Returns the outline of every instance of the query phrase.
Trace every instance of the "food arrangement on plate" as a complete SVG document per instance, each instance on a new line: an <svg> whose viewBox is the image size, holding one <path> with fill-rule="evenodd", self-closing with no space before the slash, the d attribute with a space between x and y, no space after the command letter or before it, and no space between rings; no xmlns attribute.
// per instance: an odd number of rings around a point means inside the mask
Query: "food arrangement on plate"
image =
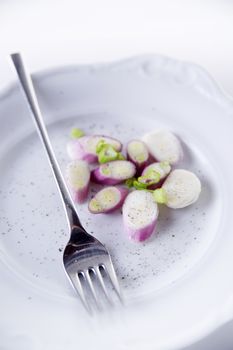
<svg viewBox="0 0 233 350"><path fill-rule="evenodd" d="M76 67L34 75L41 107L47 122L53 146L63 170L67 166L66 175L71 177L70 185L84 227L110 249L123 290L126 302L124 323L120 317L114 324L107 319L105 323L98 322L108 349L112 346L117 349L121 347L169 349L179 348L190 343L224 323L232 314L232 282L229 278L228 267L232 257L232 234L229 229L231 217L232 180L232 169L229 165L229 156L226 151L232 143L232 118L228 118L232 110L232 103L222 96L216 85L205 71L194 65L158 56L137 58L108 65ZM81 307L77 309L75 300L64 277L61 255L67 239L62 208L52 179L33 130L28 129L28 115L25 111L25 103L16 88L7 92L0 105L1 126L1 183L0 190L4 199L1 203L1 274L3 281L1 291L2 313L9 327L19 334L28 334L39 341L41 347L51 339L51 330L41 321L45 307L48 311L48 322L58 329L63 329L53 347L64 347L69 338L72 350L77 344L77 326L84 337L81 346L85 347L87 338L93 340L93 345L101 350L100 331L94 336L91 327L86 327L85 315ZM194 172L201 181L201 194L195 204L182 209L187 203L192 204L196 199L192 192L184 201L175 196L172 203L166 191L177 188L173 183L180 171ZM180 149L178 159L160 159L158 144L154 153L148 142L154 129L174 131L180 138L172 144L172 150ZM156 224L152 238L139 244L136 233L140 219L133 226L125 223L125 236L123 230L123 219L132 216L132 210L140 212L143 198L146 202L150 198L151 207L158 210L145 210L143 216L144 224ZM129 168L137 172L129 178L117 184L106 184L106 180L112 182L112 174L103 174L102 169L110 162L114 170L114 180L119 179L119 168L112 165L124 161L132 163ZM42 312L32 325L28 320L29 303ZM68 134L74 125L84 128L86 136L79 129L72 129L72 141L68 145L71 162L68 166L66 146ZM15 275L19 277L20 284L12 288L11 278ZM112 136L124 142L124 149L118 140L111 149L108 145L113 141ZM15 312L24 315L17 324L13 322ZM138 235L143 239L147 237L141 227ZM93 144L84 158L86 146L89 142ZM84 155L76 159L75 148ZM137 157L138 147L143 155L142 160ZM96 184L99 178L104 178L103 183ZM93 135L107 135L97 139ZM12 134L12 124L17 132ZM106 197L110 196L111 202L105 201ZM94 163L89 163L91 156Z"/></svg>
<svg viewBox="0 0 233 350"><path fill-rule="evenodd" d="M180 141L174 134L166 130L157 130L144 135L141 139L129 141L124 154L121 142L111 137L102 135L95 135L85 136L82 130L75 128L71 132L72 139L67 146L67 153L72 160L66 167L66 178L74 199L78 203L82 203L87 199L89 187L96 183L105 186L93 196L88 205L89 211L94 214L109 213L122 207L122 214L125 231L130 239L137 241L145 241L155 232L156 224L159 213L159 205L165 205L174 209L180 209L190 205L197 201L201 190L201 182L194 173L184 169L172 169L173 166L177 165L184 155Z"/></svg>

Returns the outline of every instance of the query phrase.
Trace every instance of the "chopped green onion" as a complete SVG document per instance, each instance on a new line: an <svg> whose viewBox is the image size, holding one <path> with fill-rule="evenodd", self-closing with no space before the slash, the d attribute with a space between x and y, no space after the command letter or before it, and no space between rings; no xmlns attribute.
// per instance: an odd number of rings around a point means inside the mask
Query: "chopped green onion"
<svg viewBox="0 0 233 350"><path fill-rule="evenodd" d="M74 138L79 138L85 135L85 134L81 129L77 128L73 128L71 131L71 137Z"/></svg>
<svg viewBox="0 0 233 350"><path fill-rule="evenodd" d="M98 160L100 164L105 163L110 161L119 160L125 160L125 157L119 152L117 152L113 146L107 143L104 140L100 140L97 145L96 148L96 152L98 156Z"/></svg>
<svg viewBox="0 0 233 350"><path fill-rule="evenodd" d="M111 161L119 159L118 158L118 152L110 145L107 144L103 145L101 149L98 153L98 160L100 164L106 163Z"/></svg>
<svg viewBox="0 0 233 350"><path fill-rule="evenodd" d="M99 141L96 146L96 153L98 154L106 144L106 143L103 139Z"/></svg>
<svg viewBox="0 0 233 350"><path fill-rule="evenodd" d="M123 154L119 152L118 155L117 160L126 160L126 158L122 155Z"/></svg>
<svg viewBox="0 0 233 350"><path fill-rule="evenodd" d="M143 175L139 177L138 180L141 184L142 183L149 185L147 186L158 183L160 181L161 177L159 173L152 169L151 169Z"/></svg>
<svg viewBox="0 0 233 350"><path fill-rule="evenodd" d="M135 180L135 178L130 178L125 181L125 185L129 188L132 188L133 186L133 184Z"/></svg>
<svg viewBox="0 0 233 350"><path fill-rule="evenodd" d="M133 183L134 188L138 190L142 190L147 188L147 184L145 183L141 183L137 180L134 180Z"/></svg>
<svg viewBox="0 0 233 350"><path fill-rule="evenodd" d="M156 202L162 204L166 204L167 202L167 198L166 191L162 188L160 188L153 191L153 197Z"/></svg>
<svg viewBox="0 0 233 350"><path fill-rule="evenodd" d="M148 179L152 181L159 182L161 177L160 173L155 171L154 169L150 169L144 176L148 178Z"/></svg>

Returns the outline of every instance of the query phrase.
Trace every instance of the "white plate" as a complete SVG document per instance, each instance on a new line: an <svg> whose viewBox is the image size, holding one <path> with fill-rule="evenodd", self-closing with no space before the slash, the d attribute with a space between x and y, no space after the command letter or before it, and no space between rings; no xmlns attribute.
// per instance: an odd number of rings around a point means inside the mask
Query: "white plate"
<svg viewBox="0 0 233 350"><path fill-rule="evenodd" d="M43 150L36 134L19 88L12 87L0 95L0 137L1 141L0 160L1 173L0 234L1 318L0 322L1 344L5 350L19 349L28 350L41 349L72 350L77 348L122 350L131 349L176 349L195 341L229 319L233 310L233 275L230 270L233 263L232 248L233 244L231 199L233 195L233 167L231 161L233 142L233 104L220 90L206 72L193 64L180 62L159 56L145 56L131 59L118 63L94 66L72 67L36 74L34 80L41 108L48 124L49 132L63 170L68 160L65 149L71 127L77 126L89 133L106 133L124 141L140 136L149 130L161 127L174 131L183 141L185 158L181 166L196 172L202 181L203 190L198 203L185 209L176 211L161 208L158 232L151 240L144 244L136 244L128 241L122 230L120 213L107 216L96 216L88 214L85 204L79 210L82 221L87 230L94 233L110 249L119 276L126 303L125 309L91 319L87 316L64 274L62 263L62 250L68 239L65 219L59 197Z"/></svg>

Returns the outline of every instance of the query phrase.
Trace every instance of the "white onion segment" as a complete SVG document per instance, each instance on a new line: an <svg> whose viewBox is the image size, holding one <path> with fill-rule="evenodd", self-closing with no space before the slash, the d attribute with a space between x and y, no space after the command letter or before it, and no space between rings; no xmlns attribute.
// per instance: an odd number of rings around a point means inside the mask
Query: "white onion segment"
<svg viewBox="0 0 233 350"><path fill-rule="evenodd" d="M118 161L113 161L103 164L102 164L97 168L92 171L92 175L91 178L94 182L107 185L114 185L122 182L134 176L136 172L136 170L135 166L132 162L124 160L116 160Z"/></svg>
<svg viewBox="0 0 233 350"><path fill-rule="evenodd" d="M87 197L90 179L90 170L88 165L85 161L81 160L76 160L71 162L67 165L65 175L68 185L69 188L73 197L76 202L80 203L84 202Z"/></svg>
<svg viewBox="0 0 233 350"><path fill-rule="evenodd" d="M139 182L143 183L147 184L146 183L150 184L150 181L152 181L152 184L148 186L149 189L153 189L157 188L161 186L164 180L168 175L171 171L171 167L169 163L165 161L166 162L155 162L145 167L140 178L139 177ZM153 184L153 173L155 173L159 174L159 181Z"/></svg>
<svg viewBox="0 0 233 350"><path fill-rule="evenodd" d="M103 141L107 144L111 145L117 152L121 151L122 146L121 142L113 138L106 136L96 135L92 135L94 136L84 136L78 139L72 140L67 144L67 152L70 158L75 160L76 159L86 160L88 163L92 163L97 162L98 158L96 151L97 144L101 141Z"/></svg>
<svg viewBox="0 0 233 350"><path fill-rule="evenodd" d="M150 153L158 162L167 161L171 164L175 164L180 161L183 157L183 151L179 140L174 134L169 131L165 130L159 130L143 135L142 139L148 147Z"/></svg>
<svg viewBox="0 0 233 350"><path fill-rule="evenodd" d="M179 208L183 208L192 204L197 201L201 191L201 183L197 176L193 173L189 171L182 169L176 169L171 172L161 187L165 190L166 196L166 205L171 208L177 209Z"/></svg>
<svg viewBox="0 0 233 350"><path fill-rule="evenodd" d="M95 214L104 213L109 213L118 209L121 208L122 205L129 191L125 188L121 187L109 186L104 188L95 194L95 195L91 200L88 207L90 212Z"/></svg>
<svg viewBox="0 0 233 350"><path fill-rule="evenodd" d="M160 180L164 179L170 172L171 171L171 167L169 163L167 162L155 162L149 165L143 170L142 175L143 176L147 176L145 175L151 171L154 171L160 174Z"/></svg>
<svg viewBox="0 0 233 350"><path fill-rule="evenodd" d="M125 229L127 234L129 238L135 241L143 241L151 236L155 229L157 218L159 213L157 204L154 200L152 194L146 191L142 190L135 190L128 195L123 205L123 220Z"/></svg>
<svg viewBox="0 0 233 350"><path fill-rule="evenodd" d="M142 169L148 164L149 158L149 152L145 143L140 140L131 140L127 145L127 156L129 160L135 164L138 169Z"/></svg>

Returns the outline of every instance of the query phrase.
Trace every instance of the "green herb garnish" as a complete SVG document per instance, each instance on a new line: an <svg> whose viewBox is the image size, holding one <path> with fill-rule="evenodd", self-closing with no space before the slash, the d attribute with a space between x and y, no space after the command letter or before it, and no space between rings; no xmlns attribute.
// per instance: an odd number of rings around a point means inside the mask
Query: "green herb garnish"
<svg viewBox="0 0 233 350"><path fill-rule="evenodd" d="M81 129L77 128L73 128L71 131L71 137L77 139L85 135L85 134Z"/></svg>

